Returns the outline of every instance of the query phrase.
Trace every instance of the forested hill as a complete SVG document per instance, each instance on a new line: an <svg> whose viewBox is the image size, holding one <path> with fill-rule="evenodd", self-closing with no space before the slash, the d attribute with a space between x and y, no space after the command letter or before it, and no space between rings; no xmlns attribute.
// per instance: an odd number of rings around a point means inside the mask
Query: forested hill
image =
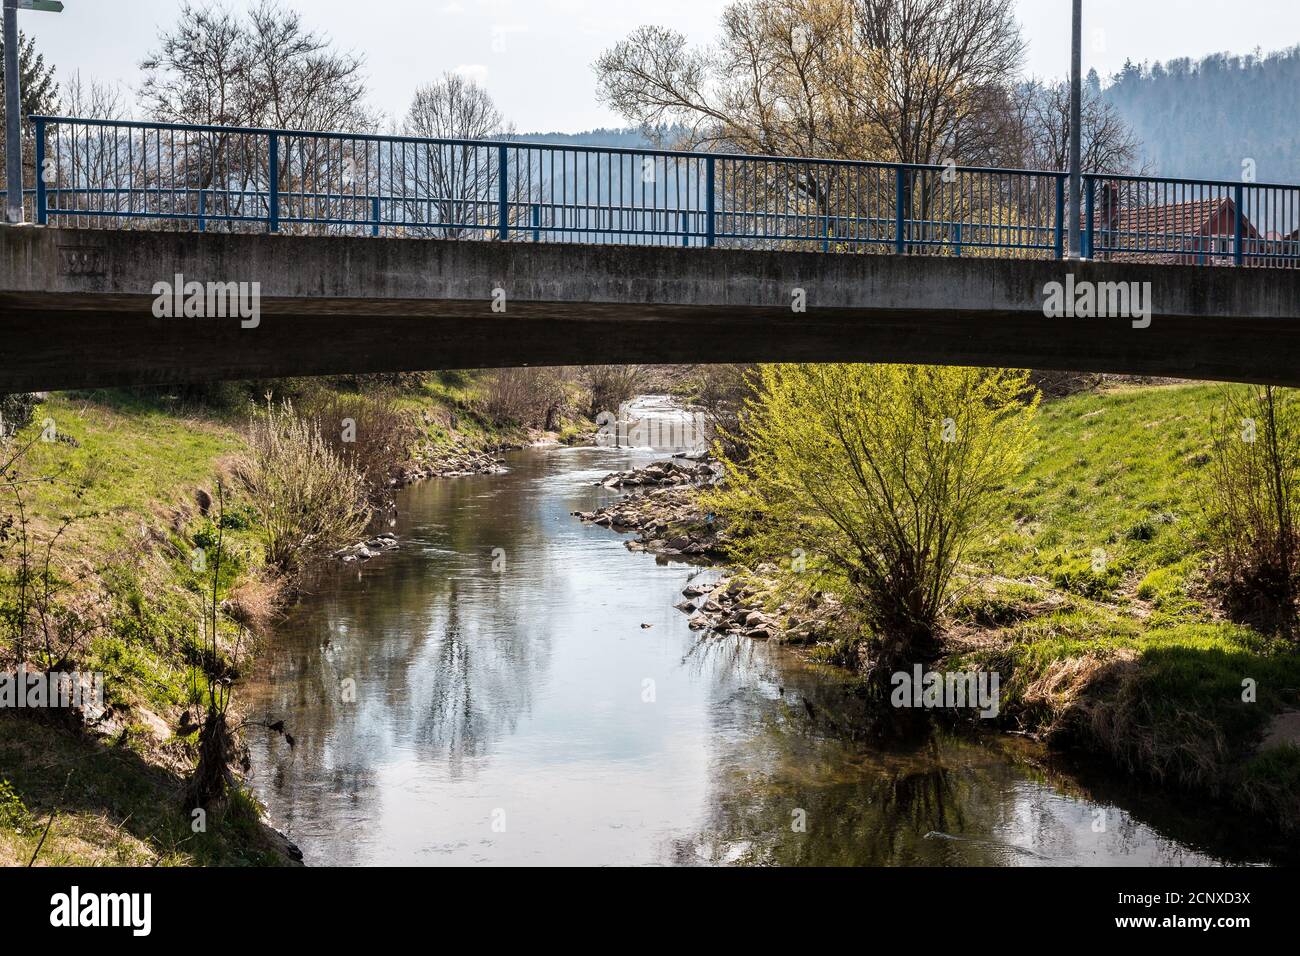
<svg viewBox="0 0 1300 956"><path fill-rule="evenodd" d="M602 128L580 133L532 133L513 135L508 138L515 141L567 145L628 148L642 148L650 145L647 137L642 131L635 129L608 129Z"/></svg>
<svg viewBox="0 0 1300 956"><path fill-rule="evenodd" d="M1255 160L1257 182L1300 182L1300 46L1268 55L1258 53L1245 56L1219 54L1199 60L1183 59L1146 66L1130 64L1106 88L1106 95L1138 134L1153 175L1240 180L1245 160Z"/></svg>

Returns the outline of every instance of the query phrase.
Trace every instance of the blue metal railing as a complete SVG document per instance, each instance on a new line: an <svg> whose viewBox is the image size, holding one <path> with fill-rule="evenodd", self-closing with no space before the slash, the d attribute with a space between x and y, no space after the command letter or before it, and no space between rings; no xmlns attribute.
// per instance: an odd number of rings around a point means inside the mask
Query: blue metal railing
<svg viewBox="0 0 1300 956"><path fill-rule="evenodd" d="M119 228L574 242L1059 259L1067 254L1066 176L1063 172L972 168L822 159L231 127L33 116L36 151L35 218L39 224ZM1300 187L1115 176L1086 176L1082 250L1086 257L1295 268L1300 261Z"/></svg>

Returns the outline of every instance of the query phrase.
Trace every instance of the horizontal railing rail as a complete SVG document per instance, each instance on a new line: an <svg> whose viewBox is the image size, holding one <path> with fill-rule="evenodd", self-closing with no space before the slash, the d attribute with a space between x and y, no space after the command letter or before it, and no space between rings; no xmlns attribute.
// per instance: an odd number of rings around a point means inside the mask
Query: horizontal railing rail
<svg viewBox="0 0 1300 956"><path fill-rule="evenodd" d="M410 136L33 116L35 218L41 225L210 231L696 246L932 255L1064 258L1068 251L1067 175L1059 171L965 167L498 140L433 139ZM1087 175L1080 253L1086 258L1236 266L1300 267L1300 186L1132 176Z"/></svg>

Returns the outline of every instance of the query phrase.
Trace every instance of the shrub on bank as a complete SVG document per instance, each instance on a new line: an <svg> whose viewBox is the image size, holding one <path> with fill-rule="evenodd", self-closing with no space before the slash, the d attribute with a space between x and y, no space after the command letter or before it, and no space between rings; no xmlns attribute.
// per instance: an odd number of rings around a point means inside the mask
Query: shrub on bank
<svg viewBox="0 0 1300 956"><path fill-rule="evenodd" d="M753 566L780 554L789 585L822 588L840 594L862 614L868 658L875 672L884 675L911 661L938 656L941 616L952 597L952 578L967 551L998 514L1005 485L1018 473L1030 442L1038 400L1025 372L885 365L762 365L755 379L755 398L748 402L739 426L744 458L726 460L728 483L706 496L707 506L721 514L736 534L738 556Z"/></svg>
<svg viewBox="0 0 1300 956"><path fill-rule="evenodd" d="M323 435L319 423L300 416L288 400L278 406L268 401L264 412L250 419L247 453L239 458L233 469L234 478L259 516L259 531L263 539L267 564L289 576L300 571L312 561L361 537L369 520L369 492L364 473L338 453Z"/></svg>

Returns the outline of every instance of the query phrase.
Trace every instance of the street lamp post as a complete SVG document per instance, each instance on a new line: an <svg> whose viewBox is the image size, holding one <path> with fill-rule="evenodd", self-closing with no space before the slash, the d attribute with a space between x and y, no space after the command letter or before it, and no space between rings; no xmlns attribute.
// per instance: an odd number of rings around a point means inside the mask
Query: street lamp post
<svg viewBox="0 0 1300 956"><path fill-rule="evenodd" d="M10 223L21 223L23 218L22 164L21 149L21 103L17 16L17 0L4 0L5 91L6 127L7 186L6 197L6 221Z"/></svg>
<svg viewBox="0 0 1300 956"><path fill-rule="evenodd" d="M1082 258L1081 239L1082 199L1082 181L1081 174L1082 152L1081 138L1082 70L1082 0L1073 0L1072 59L1071 71L1070 166L1069 170L1070 186L1070 243L1071 257L1075 259Z"/></svg>

